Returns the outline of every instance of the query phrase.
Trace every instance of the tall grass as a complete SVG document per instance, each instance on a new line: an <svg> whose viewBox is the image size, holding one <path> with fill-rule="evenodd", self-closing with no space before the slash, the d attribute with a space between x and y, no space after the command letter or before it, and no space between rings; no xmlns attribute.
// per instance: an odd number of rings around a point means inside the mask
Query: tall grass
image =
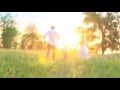
<svg viewBox="0 0 120 90"><path fill-rule="evenodd" d="M0 52L0 78L116 78L120 77L120 56L119 54L113 55L98 55L90 56L92 57L88 60L83 60L79 59L78 54L78 52L69 52L67 61L63 61L61 60L62 56L62 53L59 51L57 51L56 56L56 60L54 61L51 60L46 62L45 60L46 52L47 51L27 51L27 52L20 50L9 50L1 49ZM44 61L42 64L42 60ZM50 58L52 58L51 56Z"/></svg>

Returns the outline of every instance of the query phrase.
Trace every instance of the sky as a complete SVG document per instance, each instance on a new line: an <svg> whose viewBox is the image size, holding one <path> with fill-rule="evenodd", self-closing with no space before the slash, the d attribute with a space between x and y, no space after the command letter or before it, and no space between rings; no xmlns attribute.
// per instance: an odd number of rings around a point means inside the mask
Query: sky
<svg viewBox="0 0 120 90"><path fill-rule="evenodd" d="M74 47L76 43L77 43L79 39L75 33L73 33L73 29L74 31L77 27L82 25L82 21L84 17L82 14L82 12L9 12L10 13L14 16L16 16L15 20L16 20L17 23L18 21L19 31L23 33L24 33L24 29L27 25L31 23L35 24L38 30L38 32L44 35L48 29L49 30L50 30L50 26L53 25L55 26L55 29L58 33L60 37L61 43L65 43L72 47ZM3 14L9 13L7 12L0 12L0 15L5 15Z"/></svg>

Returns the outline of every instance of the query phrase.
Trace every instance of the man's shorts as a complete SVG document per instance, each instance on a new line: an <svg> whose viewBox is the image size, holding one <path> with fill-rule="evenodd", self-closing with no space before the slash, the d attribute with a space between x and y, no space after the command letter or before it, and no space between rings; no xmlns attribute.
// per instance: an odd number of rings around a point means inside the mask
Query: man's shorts
<svg viewBox="0 0 120 90"><path fill-rule="evenodd" d="M51 47L54 52L56 47L49 44L48 45L48 51L49 49L50 51Z"/></svg>

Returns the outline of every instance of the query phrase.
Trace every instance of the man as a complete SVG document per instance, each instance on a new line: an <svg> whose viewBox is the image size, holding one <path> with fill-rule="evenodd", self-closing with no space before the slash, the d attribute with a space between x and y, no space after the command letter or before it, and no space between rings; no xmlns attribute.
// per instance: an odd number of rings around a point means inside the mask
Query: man
<svg viewBox="0 0 120 90"><path fill-rule="evenodd" d="M56 37L57 37L59 41L59 36L57 32L55 31L54 30L54 26L51 26L51 30L47 31L45 35L44 36L44 44L45 42L45 38L48 34L49 39L48 46L47 55L47 59L49 59L49 54L52 47L53 53L53 61L55 58L55 41Z"/></svg>

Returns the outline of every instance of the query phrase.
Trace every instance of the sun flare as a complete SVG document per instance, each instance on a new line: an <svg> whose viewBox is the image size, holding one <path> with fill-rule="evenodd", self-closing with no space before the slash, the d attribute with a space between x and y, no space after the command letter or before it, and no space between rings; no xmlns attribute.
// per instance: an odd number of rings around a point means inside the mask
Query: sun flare
<svg viewBox="0 0 120 90"><path fill-rule="evenodd" d="M46 58L45 56L39 56L39 61L40 63L45 65L47 63Z"/></svg>

